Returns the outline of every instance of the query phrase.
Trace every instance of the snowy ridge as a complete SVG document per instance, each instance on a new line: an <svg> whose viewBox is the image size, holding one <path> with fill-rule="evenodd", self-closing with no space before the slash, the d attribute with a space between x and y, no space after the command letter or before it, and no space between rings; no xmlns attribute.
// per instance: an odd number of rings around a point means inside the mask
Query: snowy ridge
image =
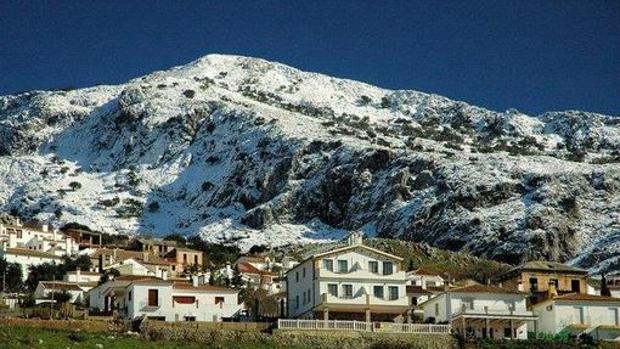
<svg viewBox="0 0 620 349"><path fill-rule="evenodd" d="M0 98L0 210L55 223L76 222L108 233L199 233L210 239L233 242L246 248L261 243L274 245L338 239L349 229L360 229L378 236L409 239L509 262L541 258L566 261L594 270L619 268L620 262L620 118L576 111L552 112L533 117L514 110L498 113L443 97L414 91L392 91L357 82L306 72L260 59L212 54L186 65L153 73L117 86L100 86L68 91L36 91Z"/></svg>

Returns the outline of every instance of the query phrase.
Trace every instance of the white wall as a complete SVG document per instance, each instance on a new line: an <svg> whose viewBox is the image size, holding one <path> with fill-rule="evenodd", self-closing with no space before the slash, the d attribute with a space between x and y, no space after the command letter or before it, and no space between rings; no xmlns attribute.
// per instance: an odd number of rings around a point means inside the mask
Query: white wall
<svg viewBox="0 0 620 349"><path fill-rule="evenodd" d="M21 265L22 271L22 277L24 281L27 279L29 272L29 267L39 265L45 263L60 263L60 259L43 257L24 255L20 255L3 252L4 251L0 250L0 258L5 258L7 262L12 263L17 263Z"/></svg>
<svg viewBox="0 0 620 349"><path fill-rule="evenodd" d="M287 302L289 309L288 317L297 317L309 311L315 306L316 298L316 289L317 285L312 278L313 276L313 261L310 259L290 270L287 274L287 290L288 298ZM306 303L304 303L304 292L306 295ZM305 278L304 275L304 268L305 270ZM311 300L308 302L308 298Z"/></svg>
<svg viewBox="0 0 620 349"><path fill-rule="evenodd" d="M559 301L542 303L533 307L534 313L540 316L539 331L547 333L554 334L558 333L568 326L575 324L584 324L590 327L603 325L612 326L620 326L620 301L612 303L598 302L563 302ZM579 309L582 309L583 319L581 318ZM619 315L615 316L616 312Z"/></svg>
<svg viewBox="0 0 620 349"><path fill-rule="evenodd" d="M238 304L238 297L237 292L231 291L199 291L174 289L172 285L165 285L131 284L118 304L122 307L127 306L126 318L133 319L143 316L152 317L165 317L165 321L184 321L185 316L195 317L195 321L221 321L223 317L231 317L241 310L241 305ZM148 307L148 289L158 289L158 307ZM173 296L189 296L196 297L198 302L193 304L183 304L173 303ZM219 304L215 303L215 297L224 297L224 302ZM129 292L131 292L131 299L129 299Z"/></svg>

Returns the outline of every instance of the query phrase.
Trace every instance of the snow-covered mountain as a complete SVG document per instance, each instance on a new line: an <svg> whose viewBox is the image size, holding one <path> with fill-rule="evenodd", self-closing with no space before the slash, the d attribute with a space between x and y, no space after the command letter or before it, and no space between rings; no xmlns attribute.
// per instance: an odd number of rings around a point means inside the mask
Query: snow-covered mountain
<svg viewBox="0 0 620 349"><path fill-rule="evenodd" d="M302 71L260 59L222 55L210 55L189 64L141 77L119 86L102 86L66 91L35 91L0 98L0 210L55 223L75 222L106 232L167 234L173 232L201 234L211 240L233 241L244 247L262 243L274 245L339 238L350 228L381 236L422 241L437 246L510 262L540 258L565 261L595 270L620 268L620 118L576 111L552 112L532 117L515 110L495 112L438 96L409 90L392 91L357 82Z"/></svg>

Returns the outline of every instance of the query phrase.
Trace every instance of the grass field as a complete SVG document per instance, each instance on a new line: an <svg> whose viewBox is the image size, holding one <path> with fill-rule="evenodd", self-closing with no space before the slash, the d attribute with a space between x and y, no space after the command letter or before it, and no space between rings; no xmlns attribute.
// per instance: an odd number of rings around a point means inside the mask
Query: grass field
<svg viewBox="0 0 620 349"><path fill-rule="evenodd" d="M149 349L162 348L169 349L184 349L213 348L224 349L228 348L221 345L213 345L185 342L148 341L136 336L131 336L121 335L114 333L107 334L103 333L90 333L43 329L28 327L10 327L2 326L0 329L0 348L4 349L25 348L57 349L74 348L82 348L95 349L99 348L128 349L140 348ZM255 344L250 346L235 344L229 348L252 349L275 349L275 347L267 345ZM293 349L292 347L288 347L280 349Z"/></svg>

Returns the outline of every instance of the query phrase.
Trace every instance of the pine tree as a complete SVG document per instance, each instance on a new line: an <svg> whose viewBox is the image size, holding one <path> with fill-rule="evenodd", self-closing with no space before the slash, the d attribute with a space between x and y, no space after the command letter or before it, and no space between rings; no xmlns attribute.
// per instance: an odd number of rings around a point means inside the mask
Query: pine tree
<svg viewBox="0 0 620 349"><path fill-rule="evenodd" d="M600 292L601 296L611 297L611 292L607 284L607 282L606 278L604 274L601 274L601 290Z"/></svg>
<svg viewBox="0 0 620 349"><path fill-rule="evenodd" d="M233 270L233 274L232 278L231 283L234 288L239 288L243 286L243 279L241 274L239 270L237 264Z"/></svg>

